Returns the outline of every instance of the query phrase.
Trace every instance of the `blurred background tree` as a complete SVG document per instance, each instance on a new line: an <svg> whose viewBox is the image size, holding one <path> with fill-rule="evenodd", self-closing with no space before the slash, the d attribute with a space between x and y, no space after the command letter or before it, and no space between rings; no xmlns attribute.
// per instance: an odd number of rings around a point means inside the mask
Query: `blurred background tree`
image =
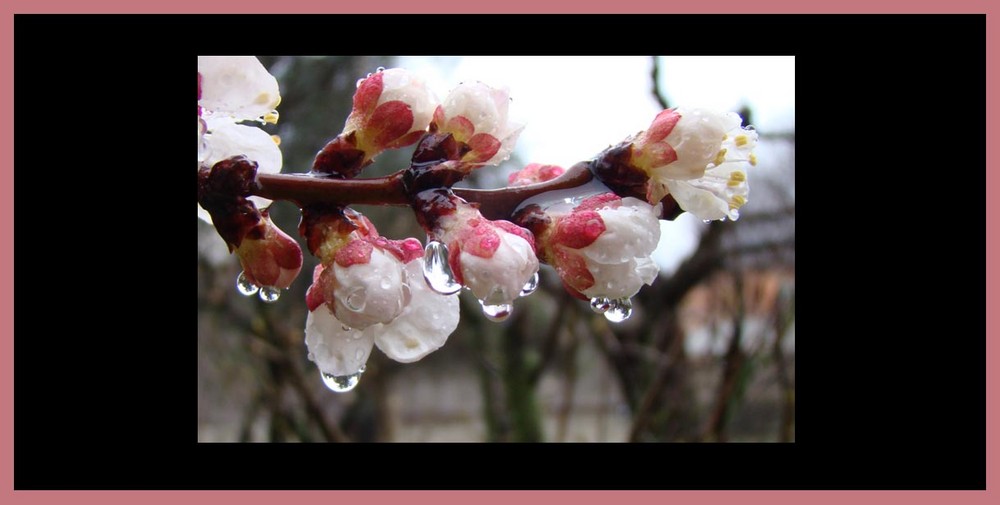
<svg viewBox="0 0 1000 505"><path fill-rule="evenodd" d="M306 315L304 297L316 259L306 253L303 273L275 305L240 296L233 289L240 268L212 227L199 222L199 378L199 441L794 441L794 123L754 122L755 117L774 113L772 101L750 95L728 106L759 127L758 164L750 174L751 196L738 222L697 223L687 214L665 225L661 248L671 248L673 264L664 259L659 279L635 296L633 317L621 324L611 324L584 303L567 296L552 268L542 267L539 291L516 302L513 316L500 324L485 320L476 301L462 294L462 321L445 346L417 363L401 365L374 351L359 387L341 395L326 390L314 365L307 360L303 331ZM259 57L281 85L280 122L267 128L281 138L285 172L307 171L317 150L340 131L350 110L356 80L379 67L402 66L428 76L434 90L443 98L466 60L455 58L339 57ZM473 187L500 187L509 173L533 161L569 166L646 127L659 108L687 104L681 84L700 86L697 77L682 81L681 70L692 63L719 69L718 58L673 60L657 57L628 60L622 69L607 70L608 82L641 89L638 123L622 119L603 144L581 147L572 131L546 129L543 119L553 111L528 105L527 128L513 157L501 167L486 167L461 184ZM358 206L388 238L425 237L409 209ZM567 58L578 70L574 76L558 71L544 77L544 85L580 93L580 72L593 73L593 65L610 61ZM592 92L576 104L582 117L621 107L627 88L615 93ZM407 166L412 147L383 154L362 176L385 175ZM272 206L273 221L294 236L299 210L287 201ZM500 60L481 59L474 62L503 75L514 76L541 59L521 58L522 68L503 68ZM534 159L550 143L583 150L570 159ZM514 114L527 90L511 85ZM788 109L793 111L794 96L785 95ZM767 89L769 74L757 77ZM728 86L739 87L746 83L729 79ZM490 85L507 84L482 76ZM564 113L559 120L580 122Z"/></svg>

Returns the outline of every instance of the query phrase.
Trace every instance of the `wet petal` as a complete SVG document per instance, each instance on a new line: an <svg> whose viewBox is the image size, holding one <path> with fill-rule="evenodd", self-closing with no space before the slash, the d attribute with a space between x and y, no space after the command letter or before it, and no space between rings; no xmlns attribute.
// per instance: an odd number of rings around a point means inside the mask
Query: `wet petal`
<svg viewBox="0 0 1000 505"><path fill-rule="evenodd" d="M307 348L317 366L322 372L337 376L351 375L358 372L367 362L374 344L374 335L354 329L348 329L324 306L320 306L314 311L308 312L305 331Z"/></svg>
<svg viewBox="0 0 1000 505"><path fill-rule="evenodd" d="M238 120L250 120L262 118L275 109L280 101L280 95L277 81L264 67L255 56L198 56L198 70L202 77L200 106L210 115L234 118Z"/></svg>
<svg viewBox="0 0 1000 505"><path fill-rule="evenodd" d="M423 280L422 258L408 262L406 269L412 294L410 302L400 315L390 323L373 327L375 342L379 349L392 359L404 363L416 361L443 346L449 335L456 329L459 319L459 301L458 294L445 296L432 291Z"/></svg>

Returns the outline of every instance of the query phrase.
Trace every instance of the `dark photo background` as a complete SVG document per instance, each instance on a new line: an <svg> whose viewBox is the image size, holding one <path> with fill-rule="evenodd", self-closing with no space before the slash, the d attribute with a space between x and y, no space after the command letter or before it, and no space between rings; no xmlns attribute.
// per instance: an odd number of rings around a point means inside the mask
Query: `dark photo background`
<svg viewBox="0 0 1000 505"><path fill-rule="evenodd" d="M16 243L22 277L15 347L15 483L18 488L704 488L982 488L985 484L984 342L962 323L972 320L968 288L958 282L973 276L965 235L948 233L951 220L978 215L980 205L952 172L983 166L984 20L982 16L677 17L671 16L529 17L105 17L17 16L15 49L16 135L19 201ZM194 286L213 285L190 271L198 238L192 227L193 186L174 175L191 155L177 131L195 92L187 90L198 53L313 54L400 54L388 37L368 37L362 51L350 43L376 20L378 27L427 31L451 23L472 22L484 31L551 34L551 54L729 54L735 50L720 33L740 41L739 53L796 55L797 77L795 151L796 203L793 247L796 328L805 333L796 341L794 427L786 444L693 444L524 446L468 445L434 447L435 459L484 462L481 469L464 468L457 482L428 465L411 464L390 483L359 471L348 480L329 478L326 468L340 460L362 467L386 461L413 461L421 449L412 445L362 446L199 444L199 312L205 300L193 300ZM786 437L779 422L753 436L740 429L740 400L709 393L702 413L652 412L637 441L683 441L731 439L768 440ZM378 379L333 421L351 438L379 440L386 425L362 421L378 418ZM289 426L264 429L273 440L328 440L301 394L275 410ZM719 277L721 320L737 318L748 279L730 271ZM511 474L489 463L516 450L524 466ZM723 355L705 374L724 384L731 355ZM494 432L497 440L518 440L522 428L510 421ZM69 53L57 58L31 50L55 42ZM565 481L541 471L554 463L573 469ZM630 412L642 407L642 393L622 394ZM460 345L442 349L442 359L466 360ZM653 367L635 386L644 393L657 377ZM253 373L246 380L282 384L271 367L272 377ZM656 453L661 465L622 464ZM790 306L776 303L772 318L778 324ZM413 44L412 52L442 53L428 44ZM506 52L483 44L462 53ZM231 336L249 355L255 344ZM98 452L106 456L103 465L88 464ZM189 463L180 468L165 453ZM655 405L691 405L679 400Z"/></svg>

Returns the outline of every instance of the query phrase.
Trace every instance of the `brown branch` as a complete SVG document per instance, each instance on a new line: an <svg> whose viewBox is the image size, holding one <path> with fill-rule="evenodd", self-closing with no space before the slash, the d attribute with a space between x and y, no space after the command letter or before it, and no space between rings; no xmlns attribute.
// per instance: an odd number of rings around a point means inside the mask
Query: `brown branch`
<svg viewBox="0 0 1000 505"><path fill-rule="evenodd" d="M300 206L314 203L409 206L410 202L404 186L402 171L385 177L365 179L340 179L304 174L258 174L254 185L250 194L274 200L288 200ZM577 187L589 182L593 177L588 168L588 162L581 162L568 169L563 175L553 180L530 185L487 190L455 188L454 192L465 200L479 204L482 214L489 219L508 219L517 207L527 199L546 192Z"/></svg>
<svg viewBox="0 0 1000 505"><path fill-rule="evenodd" d="M658 85L660 70L660 66L659 57L653 55L652 60L653 63L651 75L652 91L654 97L662 109L668 109L669 106L668 102L661 92Z"/></svg>
<svg viewBox="0 0 1000 505"><path fill-rule="evenodd" d="M726 425L731 413L732 400L737 388L737 379L745 359L741 347L743 332L743 321L745 314L745 302L743 294L743 283L742 274L738 272L734 275L734 288L736 300L736 308L732 318L733 332L727 351L717 394L716 404L710 416L703 435L703 440L712 437L715 441L722 442L727 441Z"/></svg>

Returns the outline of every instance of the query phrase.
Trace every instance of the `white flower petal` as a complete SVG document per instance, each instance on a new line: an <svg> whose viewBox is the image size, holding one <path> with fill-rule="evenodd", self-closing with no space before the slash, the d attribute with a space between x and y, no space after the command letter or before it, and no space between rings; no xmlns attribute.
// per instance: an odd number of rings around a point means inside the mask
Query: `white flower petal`
<svg viewBox="0 0 1000 505"><path fill-rule="evenodd" d="M432 291L424 281L422 270L422 258L407 263L406 269L411 289L411 300L403 312L390 323L374 327L375 343L381 351L394 360L405 363L414 362L443 346L449 336L458 325L460 312L458 294L446 296Z"/></svg>
<svg viewBox="0 0 1000 505"><path fill-rule="evenodd" d="M670 193L682 209L693 214L703 220L717 220L729 216L729 204L710 190L695 187L690 181L666 181Z"/></svg>
<svg viewBox="0 0 1000 505"><path fill-rule="evenodd" d="M283 160L281 151L270 135L256 127L234 124L230 120L207 120L209 132L205 137L209 150L208 155L203 164L211 166L220 161L233 156L244 155L249 159L258 163L258 173L276 174L280 172Z"/></svg>
<svg viewBox="0 0 1000 505"><path fill-rule="evenodd" d="M657 167L652 175L657 179L685 180L701 177L707 165L717 157L724 139L729 131L739 127L741 121L738 115L731 112L722 114L704 109L678 109L681 118L666 139L677 155L677 160L662 167Z"/></svg>
<svg viewBox="0 0 1000 505"><path fill-rule="evenodd" d="M498 228L496 231L500 237L500 244L491 258L483 258L463 251L460 256L462 275L465 286L469 288L477 298L490 305L509 304L518 297L522 289L538 270L538 261L530 244L523 238L506 232Z"/></svg>
<svg viewBox="0 0 1000 505"><path fill-rule="evenodd" d="M280 101L280 95L277 81L264 67L255 56L198 56L198 70L202 77L201 89L202 93L199 103L208 115L231 117L238 120L255 120L263 117L275 109Z"/></svg>
<svg viewBox="0 0 1000 505"><path fill-rule="evenodd" d="M494 166L498 165L509 158L513 151L517 141L525 126L517 123L509 123L504 131L497 137L501 142L501 146L496 154L484 164Z"/></svg>
<svg viewBox="0 0 1000 505"><path fill-rule="evenodd" d="M606 208L598 211L605 225L605 230L593 243L579 250L585 257L599 263L620 263L636 257L648 257L657 246L660 236L660 230L657 208L635 198L628 197L623 199L620 207L614 209Z"/></svg>
<svg viewBox="0 0 1000 505"><path fill-rule="evenodd" d="M614 299L632 297L640 290L643 285L651 285L659 273L659 266L648 257L629 258L625 262L606 264L587 261L588 269L593 276L595 281L593 286L583 291L584 295L592 297L600 296Z"/></svg>
<svg viewBox="0 0 1000 505"><path fill-rule="evenodd" d="M438 103L437 99L427 86L424 81L414 74L403 69L397 68L383 70L383 89L378 101L378 105L391 101L401 101L409 105L413 114L413 125L409 131L417 131L425 129L430 123Z"/></svg>
<svg viewBox="0 0 1000 505"><path fill-rule="evenodd" d="M213 224L210 214L199 204L198 207L198 217L204 221L209 224Z"/></svg>
<svg viewBox="0 0 1000 505"><path fill-rule="evenodd" d="M402 264L395 256L376 247L372 251L369 263L352 265L346 268L337 264L333 265L336 282L334 293L337 318L349 326L361 329L380 323L388 323L397 317L408 302L410 288L407 284Z"/></svg>
<svg viewBox="0 0 1000 505"><path fill-rule="evenodd" d="M350 375L359 372L367 361L374 343L374 334L355 329L345 329L343 323L336 318L325 305L320 305L316 310L308 313L305 330L306 342L311 358L322 372L336 376Z"/></svg>

